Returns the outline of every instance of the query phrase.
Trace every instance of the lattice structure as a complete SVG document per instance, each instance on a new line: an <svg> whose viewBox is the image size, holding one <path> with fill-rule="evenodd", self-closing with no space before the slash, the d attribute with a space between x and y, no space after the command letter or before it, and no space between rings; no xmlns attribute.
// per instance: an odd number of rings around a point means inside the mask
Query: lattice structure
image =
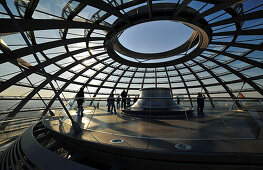
<svg viewBox="0 0 263 170"><path fill-rule="evenodd" d="M242 97L255 98L262 98L263 92L263 62L262 58L263 52L263 18L263 2L259 0L162 0L75 0L63 1L41 0L0 0L0 88L1 114L2 123L0 127L3 131L14 118L19 118L23 121L29 116L22 113L34 111L34 102L38 102L37 107L43 110L38 117L44 116L48 113L52 114L51 108L63 108L67 111L64 101L68 98L74 97L79 88L84 85L86 95L90 97L107 97L112 93L119 95L125 88L130 96L138 96L139 89L147 87L163 87L172 89L173 96L180 96L189 100L190 105L194 106L191 98L195 98L200 91L204 93L213 108L215 107L213 100L217 97L225 97L236 100L242 92ZM184 43L170 50L158 53L144 53L134 51L126 47L119 41L119 37L128 29L139 24L163 20L178 22L192 29L192 33ZM238 102L236 107L242 107ZM13 104L8 104L10 100ZM24 127L28 127L25 123Z"/></svg>

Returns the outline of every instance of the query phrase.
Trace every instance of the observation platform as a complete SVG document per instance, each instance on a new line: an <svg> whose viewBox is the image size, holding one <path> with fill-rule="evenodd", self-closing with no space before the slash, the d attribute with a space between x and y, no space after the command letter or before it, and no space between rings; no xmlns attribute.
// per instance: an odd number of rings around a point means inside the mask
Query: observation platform
<svg viewBox="0 0 263 170"><path fill-rule="evenodd" d="M132 138L132 141L137 141L135 145L126 140L119 146L131 146L135 148L154 149L160 150L179 151L174 146L174 144L181 143L186 143L192 146L191 151L206 152L238 152L259 153L263 153L263 148L256 145L262 145L263 144L259 136L259 128L255 115L263 117L263 113L258 112L232 111L220 112L217 110L205 110L205 115L198 117L195 112L192 117L159 118L138 118L124 115L118 110L117 114L112 114L106 111L106 107L94 110L92 109L85 109L83 118L76 114L76 110L72 110L71 113L74 119L81 127L84 131L79 137L84 140L86 135L91 133L100 134L99 136L106 136L102 138L94 136L92 140L100 143L111 144L109 139L118 138ZM58 117L46 117L44 120L45 125L49 126L50 128L67 135L75 132L71 127L70 119L66 116L62 118ZM63 126L65 131L61 131L60 126ZM254 144L250 148L248 144ZM145 143L145 139L150 141Z"/></svg>
<svg viewBox="0 0 263 170"><path fill-rule="evenodd" d="M85 108L83 117L78 116L75 110L70 111L74 119L80 125L83 130L79 133L75 133L67 116L44 117L43 124L48 128L58 141L69 142L69 146L78 145L82 147L92 148L102 154L106 154L121 155L127 159L127 157L134 159L140 159L140 161L161 160L161 162L166 162L173 161L171 168L176 164L180 167L179 164L183 164L188 168L194 165L205 168L217 166L218 169L228 167L245 169L249 167L256 169L263 166L262 162L263 156L263 140L262 131L260 131L260 122L263 116L262 112L252 111L231 111L205 110L205 117L198 117L195 112L192 117L163 118L161 119L129 117L118 112L117 115L108 113L105 106L99 109ZM99 156L95 154L98 159L97 161L103 163L108 160L98 160L104 156ZM152 164L145 168L151 168Z"/></svg>

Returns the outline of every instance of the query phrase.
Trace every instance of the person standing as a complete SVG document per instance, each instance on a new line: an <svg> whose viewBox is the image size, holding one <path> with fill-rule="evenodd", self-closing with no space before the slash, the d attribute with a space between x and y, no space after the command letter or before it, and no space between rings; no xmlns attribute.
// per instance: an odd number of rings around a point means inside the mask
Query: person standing
<svg viewBox="0 0 263 170"><path fill-rule="evenodd" d="M117 109L121 108L120 107L120 96L118 96L116 100L117 105Z"/></svg>
<svg viewBox="0 0 263 170"><path fill-rule="evenodd" d="M80 115L83 116L83 110L84 96L84 86L82 86L79 90L75 97L76 100L78 105L78 112L80 112Z"/></svg>
<svg viewBox="0 0 263 170"><path fill-rule="evenodd" d="M116 114L115 102L114 95L112 94L110 94L109 99L108 97L110 108L110 112L112 115L113 112L113 108L114 110L114 114Z"/></svg>
<svg viewBox="0 0 263 170"><path fill-rule="evenodd" d="M110 108L111 106L110 101L111 93L107 99L107 104L108 108L107 106L107 111L110 112Z"/></svg>
<svg viewBox="0 0 263 170"><path fill-rule="evenodd" d="M122 100L121 104L121 108L122 108L126 109L126 103L127 93L124 89L121 94Z"/></svg>
<svg viewBox="0 0 263 170"><path fill-rule="evenodd" d="M177 104L180 105L180 99L178 95L177 98Z"/></svg>
<svg viewBox="0 0 263 170"><path fill-rule="evenodd" d="M203 110L204 106L204 102L205 96L204 96L200 93L198 93L197 100L197 112L198 116L203 116L204 114Z"/></svg>

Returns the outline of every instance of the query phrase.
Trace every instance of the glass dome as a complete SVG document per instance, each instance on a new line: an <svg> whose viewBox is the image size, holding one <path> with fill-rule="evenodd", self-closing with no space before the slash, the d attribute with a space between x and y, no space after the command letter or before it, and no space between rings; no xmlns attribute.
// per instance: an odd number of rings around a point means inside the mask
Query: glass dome
<svg viewBox="0 0 263 170"><path fill-rule="evenodd" d="M93 97L106 97L112 92L119 94L125 88L131 96L139 95L139 89L146 87L166 87L171 88L174 96L180 95L186 98L195 97L202 89L211 101L213 97L226 97L235 98L240 91L246 97L262 97L262 73L262 33L261 26L262 20L261 15L262 5L260 1L246 1L242 3L227 3L219 7L216 5L221 1L214 1L210 3L201 1L188 1L181 6L175 6L180 2L160 1L153 1L150 8L146 2L128 1L101 1L101 3L92 3L72 0L63 2L43 1L30 1L16 0L15 3L7 0L7 7L10 11L1 6L1 22L4 26L1 30L1 97L20 100L17 105L11 108L6 107L7 110L13 109L17 112L25 107L34 98L44 98L53 99L55 94L49 82L52 82L58 93L66 97L73 97L79 88L83 85L87 86L85 93ZM170 51L155 58L147 55L139 58L135 56L129 60L119 56L111 47L117 45L112 40L116 31L121 32L125 29L140 23L167 19L180 21L191 27L197 32L191 40L180 49L176 48L175 52ZM162 17L157 15L158 11L166 10ZM167 59L166 56L178 56L173 59ZM131 51L121 50L125 54ZM175 8L178 8L177 12L173 12ZM49 107L54 104L50 102Z"/></svg>
<svg viewBox="0 0 263 170"><path fill-rule="evenodd" d="M125 89L132 98L138 96L141 88L170 88L174 98L179 97L188 101L189 106L195 106L193 99L201 92L206 95L210 107L215 109L215 100L219 99L256 98L263 98L263 62L262 58L263 52L263 0L236 0L226 1L216 0L212 1L202 0L166 0L162 1L130 0L32 0L2 0L0 7L0 22L2 26L0 30L0 96L1 130L5 130L12 119L25 119L33 122L50 113L52 109L65 108L65 104L70 98L74 98L80 87L85 86L85 96L91 98L106 98L113 92L117 97ZM131 43L137 49L141 48L139 43L127 41L122 35L125 31L145 23L159 22L164 24L162 34L155 36L164 42L162 38L172 36L170 31L177 32L176 27L169 31L167 21L177 22L184 26L177 28L186 30L180 30L180 34L186 33L180 37L180 44L175 44L172 48L170 43L160 43L160 50L155 48L158 42L154 42L155 46L151 51L151 44L147 44L147 49L141 51L135 50L125 45ZM133 33L139 32L137 36L142 37L144 32L151 38L151 27L142 28L146 30L134 30ZM38 115L30 116L37 110ZM27 123L23 127L30 127Z"/></svg>

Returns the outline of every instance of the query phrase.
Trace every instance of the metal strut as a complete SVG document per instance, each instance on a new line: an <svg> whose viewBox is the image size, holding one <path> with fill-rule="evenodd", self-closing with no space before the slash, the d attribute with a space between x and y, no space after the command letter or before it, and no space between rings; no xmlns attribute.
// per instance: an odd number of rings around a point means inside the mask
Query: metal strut
<svg viewBox="0 0 263 170"><path fill-rule="evenodd" d="M45 70L34 49L31 45L25 34L20 26L15 19L12 13L8 7L5 0L0 1L0 2L3 6L8 14L19 31L29 48L29 49L33 55L35 59L39 65L41 69L40 70L42 71L46 78L48 80L51 87L58 99L66 113L70 120L72 124L72 126L75 132L79 132L82 131L78 123L75 122L67 109L65 105L60 97L53 84L51 81L52 81L49 76Z"/></svg>

